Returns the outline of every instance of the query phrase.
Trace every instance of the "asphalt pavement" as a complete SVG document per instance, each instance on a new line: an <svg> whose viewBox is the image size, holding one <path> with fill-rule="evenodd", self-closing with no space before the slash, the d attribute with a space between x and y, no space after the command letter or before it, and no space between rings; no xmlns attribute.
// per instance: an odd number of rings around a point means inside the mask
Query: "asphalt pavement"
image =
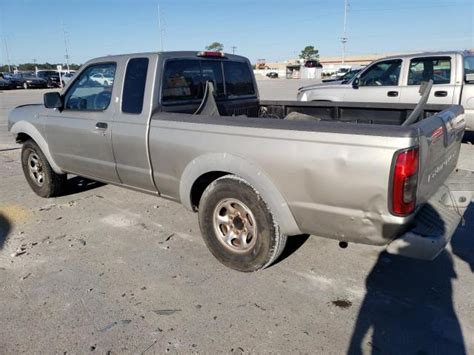
<svg viewBox="0 0 474 355"><path fill-rule="evenodd" d="M448 248L432 263L387 255L381 248L352 244L346 249L340 249L337 242L313 236L292 237L283 256L274 266L256 273L244 274L225 268L207 250L201 238L196 215L187 211L178 204L140 193L75 177L70 179L67 193L59 198L43 199L33 193L24 179L19 160L20 151L7 131L6 121L9 110L17 105L42 101L43 90L14 90L0 93L0 354L25 353L65 354L82 353L114 354L129 353L299 353L342 354L346 353L415 354L453 354L474 353L474 210L472 203ZM262 99L293 99L300 82L296 80L263 80L259 83ZM467 144L460 159L467 168L473 159Z"/></svg>

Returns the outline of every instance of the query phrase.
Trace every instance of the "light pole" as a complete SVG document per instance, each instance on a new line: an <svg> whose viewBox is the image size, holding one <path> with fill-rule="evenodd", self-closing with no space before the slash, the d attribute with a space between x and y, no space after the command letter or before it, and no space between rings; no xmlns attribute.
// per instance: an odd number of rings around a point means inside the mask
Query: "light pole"
<svg viewBox="0 0 474 355"><path fill-rule="evenodd" d="M68 74L70 72L69 61L68 45L67 42L66 33L63 21L61 21L61 23L63 35L65 50L65 55L67 70Z"/></svg>
<svg viewBox="0 0 474 355"><path fill-rule="evenodd" d="M347 15L348 5L348 0L344 0L344 17L343 30L343 34L341 38L342 48L342 64L346 63L345 62L346 48L346 43L348 42L347 33Z"/></svg>
<svg viewBox="0 0 474 355"><path fill-rule="evenodd" d="M232 54L235 54L235 50L238 48L235 46L230 47L232 48Z"/></svg>

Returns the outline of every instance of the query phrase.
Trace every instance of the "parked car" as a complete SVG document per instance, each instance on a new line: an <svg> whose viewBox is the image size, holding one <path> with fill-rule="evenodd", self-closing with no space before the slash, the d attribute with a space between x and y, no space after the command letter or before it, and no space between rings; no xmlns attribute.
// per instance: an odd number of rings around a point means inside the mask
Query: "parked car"
<svg viewBox="0 0 474 355"><path fill-rule="evenodd" d="M91 80L101 85L105 85L106 86L112 85L114 80L113 75L109 72L105 72L107 73L96 73L90 77L90 81Z"/></svg>
<svg viewBox="0 0 474 355"><path fill-rule="evenodd" d="M32 88L47 88L47 81L41 78L36 77L34 72L20 72L15 74L11 77L15 80L15 85L22 87L25 89Z"/></svg>
<svg viewBox="0 0 474 355"><path fill-rule="evenodd" d="M279 77L278 73L276 72L270 72L265 75L268 77L274 79Z"/></svg>
<svg viewBox="0 0 474 355"><path fill-rule="evenodd" d="M0 73L0 90L10 89L14 89L15 88L15 84L9 79L10 77L8 73Z"/></svg>
<svg viewBox="0 0 474 355"><path fill-rule="evenodd" d="M433 80L434 85L428 104L462 104L466 112L467 130L474 130L474 53L468 52L435 52L433 53L422 53L389 57L375 61L361 71L355 79L343 85L301 88L297 94L297 100L302 101L358 102L383 103L404 103L413 104L419 100L419 89L422 82Z"/></svg>
<svg viewBox="0 0 474 355"><path fill-rule="evenodd" d="M437 106L381 104L304 103L295 101L260 101L249 59L219 52L163 52L102 57L86 62L62 93L51 92L44 95L44 105L23 105L10 112L7 128L22 145L21 159L25 178L35 193L43 197L57 196L65 185L68 173L148 193L182 203L187 209L197 212L204 241L214 256L228 267L247 272L264 268L276 260L284 248L288 236L306 233L348 242L387 246L392 253L429 260L435 258L449 241L462 217L460 209L450 209L446 180L456 166L465 125L463 107L453 104L440 113ZM112 80L91 81L95 74L109 72ZM458 201L472 201L467 191Z"/></svg>
<svg viewBox="0 0 474 355"><path fill-rule="evenodd" d="M62 85L65 86L71 79L74 76L75 72L71 72L67 73L62 73L61 75Z"/></svg>
<svg viewBox="0 0 474 355"><path fill-rule="evenodd" d="M59 72L55 70L38 70L36 74L37 77L46 80L47 84L48 87L52 88L56 88L61 86Z"/></svg>
<svg viewBox="0 0 474 355"><path fill-rule="evenodd" d="M13 73L3 72L4 73L0 73L0 77L4 79L9 81L11 85L11 88L14 89L18 87L22 87L22 81L14 78L13 75Z"/></svg>
<svg viewBox="0 0 474 355"><path fill-rule="evenodd" d="M14 85L11 81L0 77L0 90L11 89L15 88L14 87Z"/></svg>

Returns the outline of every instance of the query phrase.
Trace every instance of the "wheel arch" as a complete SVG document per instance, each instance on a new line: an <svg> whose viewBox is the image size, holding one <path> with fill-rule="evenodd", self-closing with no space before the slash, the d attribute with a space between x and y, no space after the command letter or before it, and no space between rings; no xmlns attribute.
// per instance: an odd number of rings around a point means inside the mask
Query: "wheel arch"
<svg viewBox="0 0 474 355"><path fill-rule="evenodd" d="M14 134L18 143L24 143L26 140L31 139L38 145L46 157L54 172L58 174L62 174L65 173L56 163L53 158L49 149L49 146L46 141L42 135L34 125L26 121L20 121L13 124L10 131Z"/></svg>
<svg viewBox="0 0 474 355"><path fill-rule="evenodd" d="M280 192L261 168L240 157L225 153L210 153L199 157L190 162L183 172L180 182L180 199L182 204L189 210L194 210L197 206L196 202L210 183L219 178L226 175L234 175L244 180L258 191L267 204L279 225L283 234L290 235L302 234L290 209L286 201Z"/></svg>

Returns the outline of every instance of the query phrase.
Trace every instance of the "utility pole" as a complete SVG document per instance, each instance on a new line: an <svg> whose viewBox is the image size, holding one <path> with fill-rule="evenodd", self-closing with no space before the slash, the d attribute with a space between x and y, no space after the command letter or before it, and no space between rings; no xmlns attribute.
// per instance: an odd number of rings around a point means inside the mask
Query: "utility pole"
<svg viewBox="0 0 474 355"><path fill-rule="evenodd" d="M346 43L348 42L347 33L347 14L349 3L348 5L348 0L344 0L344 19L343 30L343 34L341 38L342 48L342 64L346 63L345 62L346 48Z"/></svg>
<svg viewBox="0 0 474 355"><path fill-rule="evenodd" d="M232 54L235 54L235 50L238 48L235 46L230 47L232 48Z"/></svg>
<svg viewBox="0 0 474 355"><path fill-rule="evenodd" d="M65 55L67 70L68 74L70 72L69 61L68 45L67 42L66 33L63 21L61 21L61 23L63 35L65 50Z"/></svg>
<svg viewBox="0 0 474 355"><path fill-rule="evenodd" d="M164 50L163 33L164 31L162 27L162 14L160 5L158 5L158 21L160 40L160 44L161 52L165 51Z"/></svg>

